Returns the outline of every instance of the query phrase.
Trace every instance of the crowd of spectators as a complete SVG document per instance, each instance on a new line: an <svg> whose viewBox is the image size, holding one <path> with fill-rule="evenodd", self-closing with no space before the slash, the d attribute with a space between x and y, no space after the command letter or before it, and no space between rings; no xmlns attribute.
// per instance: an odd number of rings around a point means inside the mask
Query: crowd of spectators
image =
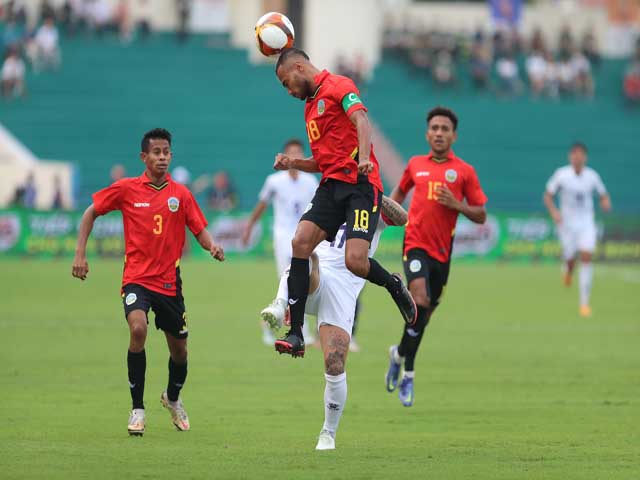
<svg viewBox="0 0 640 480"><path fill-rule="evenodd" d="M515 96L527 92L534 97L570 97L591 98L595 91L593 71L598 68L601 58L594 34L588 30L578 39L567 26L553 43L538 29L528 38L524 38L514 31L497 31L491 35L478 31L472 35L462 35L444 31L432 30L421 32L397 31L390 30L386 32L384 40L385 51L390 57L402 59L414 74L426 76L435 84L442 87L456 87L467 77L475 89L490 91L502 96Z"/></svg>
<svg viewBox="0 0 640 480"><path fill-rule="evenodd" d="M625 71L623 82L623 92L625 99L629 105L636 106L640 106L640 37L636 43L635 52Z"/></svg>

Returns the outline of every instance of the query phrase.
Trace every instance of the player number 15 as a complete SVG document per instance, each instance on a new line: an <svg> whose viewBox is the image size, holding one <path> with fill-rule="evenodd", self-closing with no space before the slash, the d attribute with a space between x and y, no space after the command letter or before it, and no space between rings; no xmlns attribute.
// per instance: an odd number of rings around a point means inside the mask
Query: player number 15
<svg viewBox="0 0 640 480"><path fill-rule="evenodd" d="M437 200L438 198L437 193L437 189L444 184L442 183L444 182L436 181L429 181L428 184L428 192L427 196L428 200Z"/></svg>

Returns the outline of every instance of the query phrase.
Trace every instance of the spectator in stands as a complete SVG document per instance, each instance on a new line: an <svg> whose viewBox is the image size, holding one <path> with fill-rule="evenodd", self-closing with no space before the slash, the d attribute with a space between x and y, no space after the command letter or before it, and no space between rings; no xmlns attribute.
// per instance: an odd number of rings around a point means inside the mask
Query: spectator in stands
<svg viewBox="0 0 640 480"><path fill-rule="evenodd" d="M24 5L24 0L10 0L5 2L7 3L0 2L0 20L7 22L11 21L15 21L19 26L24 27L26 24L27 17L26 16L26 9Z"/></svg>
<svg viewBox="0 0 640 480"><path fill-rule="evenodd" d="M532 38L530 45L530 52L544 55L544 52L547 51L547 47L543 32L540 28L536 28L533 33Z"/></svg>
<svg viewBox="0 0 640 480"><path fill-rule="evenodd" d="M560 33L558 48L558 55L561 60L569 58L574 49L574 43L572 34L570 29L568 26L564 26Z"/></svg>
<svg viewBox="0 0 640 480"><path fill-rule="evenodd" d="M640 45L636 48L636 52L631 62L627 68L624 78L623 85L623 91L625 98L630 105L640 105Z"/></svg>
<svg viewBox="0 0 640 480"><path fill-rule="evenodd" d="M10 16L6 24L2 33L0 49L5 49L0 51L5 51L11 49L21 49L24 36L24 28L17 22L16 17Z"/></svg>
<svg viewBox="0 0 640 480"><path fill-rule="evenodd" d="M43 19L50 18L55 18L56 16L56 12L54 8L51 4L49 0L42 0L40 7L40 14L39 18Z"/></svg>
<svg viewBox="0 0 640 480"><path fill-rule="evenodd" d="M88 8L89 23L91 28L100 36L101 36L111 29L115 27L113 12L111 6L107 0L92 0L92 2Z"/></svg>
<svg viewBox="0 0 640 480"><path fill-rule="evenodd" d="M211 184L208 183L211 177L204 175L194 182L194 192L198 193L202 191L206 191L207 203L209 208L215 211L223 212L227 212L234 209L237 204L237 195L228 175L225 171L221 171L213 175Z"/></svg>
<svg viewBox="0 0 640 480"><path fill-rule="evenodd" d="M152 13L153 9L151 4L151 0L138 0L138 6L137 8L138 16L136 20L136 26L140 33L142 40L146 40L149 36L151 31L151 21Z"/></svg>
<svg viewBox="0 0 640 480"><path fill-rule="evenodd" d="M37 195L37 190L36 188L34 175L31 171L28 175L24 184L18 187L15 192L12 204L17 207L34 209Z"/></svg>
<svg viewBox="0 0 640 480"><path fill-rule="evenodd" d="M529 84L529 87L533 96L536 97L542 95L545 89L547 68L547 63L544 56L544 51L536 50L532 50L532 51L527 58L525 66Z"/></svg>
<svg viewBox="0 0 640 480"><path fill-rule="evenodd" d="M492 63L491 52L489 46L481 39L473 42L470 58L470 73L474 86L479 89L487 89L490 85L490 79Z"/></svg>
<svg viewBox="0 0 640 480"><path fill-rule="evenodd" d="M53 17L49 17L45 19L44 23L37 31L33 40L33 44L34 48L29 49L34 70L37 72L48 69L57 69L61 61L61 55L59 45L59 34Z"/></svg>
<svg viewBox="0 0 640 480"><path fill-rule="evenodd" d="M584 35L582 41L582 52L586 57L589 61L592 66L597 68L600 64L601 58L593 30L588 30Z"/></svg>
<svg viewBox="0 0 640 480"><path fill-rule="evenodd" d="M119 0L115 13L115 21L117 25L119 35L121 42L128 43L132 40L133 28L130 9L129 0Z"/></svg>
<svg viewBox="0 0 640 480"><path fill-rule="evenodd" d="M177 38L180 43L186 42L189 32L189 24L191 5L191 0L176 0L176 4L178 23L177 34Z"/></svg>
<svg viewBox="0 0 640 480"><path fill-rule="evenodd" d="M3 97L10 98L20 97L25 95L26 91L24 78L25 74L25 65L16 48L9 48L7 55L0 72L1 92Z"/></svg>
<svg viewBox="0 0 640 480"><path fill-rule="evenodd" d="M111 182L113 183L125 177L126 173L124 166L120 164L116 164L112 166L110 173Z"/></svg>
<svg viewBox="0 0 640 480"><path fill-rule="evenodd" d="M574 50L569 61L573 77L573 92L577 95L590 98L594 93L594 81L593 79L591 65L588 59L579 48L574 48Z"/></svg>
<svg viewBox="0 0 640 480"><path fill-rule="evenodd" d="M520 78L518 65L512 50L496 62L496 70L499 82L499 92L504 95L509 96L519 95L522 89L522 82Z"/></svg>
<svg viewBox="0 0 640 480"><path fill-rule="evenodd" d="M60 177L56 175L53 180L54 184L53 189L53 198L51 206L51 210L60 210L64 209L64 205L62 187L61 181Z"/></svg>
<svg viewBox="0 0 640 480"><path fill-rule="evenodd" d="M444 86L450 86L456 83L456 76L455 67L452 54L448 49L441 49L435 56L434 64L432 70L432 78L437 85Z"/></svg>

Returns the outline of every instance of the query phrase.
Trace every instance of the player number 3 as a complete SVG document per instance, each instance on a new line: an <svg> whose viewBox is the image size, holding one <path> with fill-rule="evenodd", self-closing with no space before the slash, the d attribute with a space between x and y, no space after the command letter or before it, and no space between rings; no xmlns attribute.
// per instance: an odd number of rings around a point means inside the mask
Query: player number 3
<svg viewBox="0 0 640 480"><path fill-rule="evenodd" d="M162 234L163 224L163 219L161 215L157 214L153 217L154 223L155 221L156 226L153 230L154 234L158 235Z"/></svg>

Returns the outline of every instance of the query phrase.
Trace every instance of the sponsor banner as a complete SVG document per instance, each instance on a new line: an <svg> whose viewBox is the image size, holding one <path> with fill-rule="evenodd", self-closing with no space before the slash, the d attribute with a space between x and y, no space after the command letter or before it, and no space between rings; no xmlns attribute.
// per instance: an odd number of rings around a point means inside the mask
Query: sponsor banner
<svg viewBox="0 0 640 480"><path fill-rule="evenodd" d="M556 235L556 228L546 216L521 214L489 215L485 225L474 224L465 218L460 219L457 226L453 254L454 258L521 261L556 260L560 258L561 248ZM0 210L0 255L49 257L74 255L81 212L40 212L20 210ZM243 241L243 233L249 213L230 215L207 214L209 222L208 228L215 240L223 246L228 256L271 257L273 252L271 218L267 215L255 226L246 246ZM602 261L640 262L640 217L605 217L604 221L597 223L598 241L595 258ZM124 254L123 228L120 213L113 212L96 220L87 248L89 256L120 257ZM384 231L375 257L397 260L401 255L404 229L390 226ZM184 255L203 259L209 256L197 243L194 237L188 233L189 241Z"/></svg>

